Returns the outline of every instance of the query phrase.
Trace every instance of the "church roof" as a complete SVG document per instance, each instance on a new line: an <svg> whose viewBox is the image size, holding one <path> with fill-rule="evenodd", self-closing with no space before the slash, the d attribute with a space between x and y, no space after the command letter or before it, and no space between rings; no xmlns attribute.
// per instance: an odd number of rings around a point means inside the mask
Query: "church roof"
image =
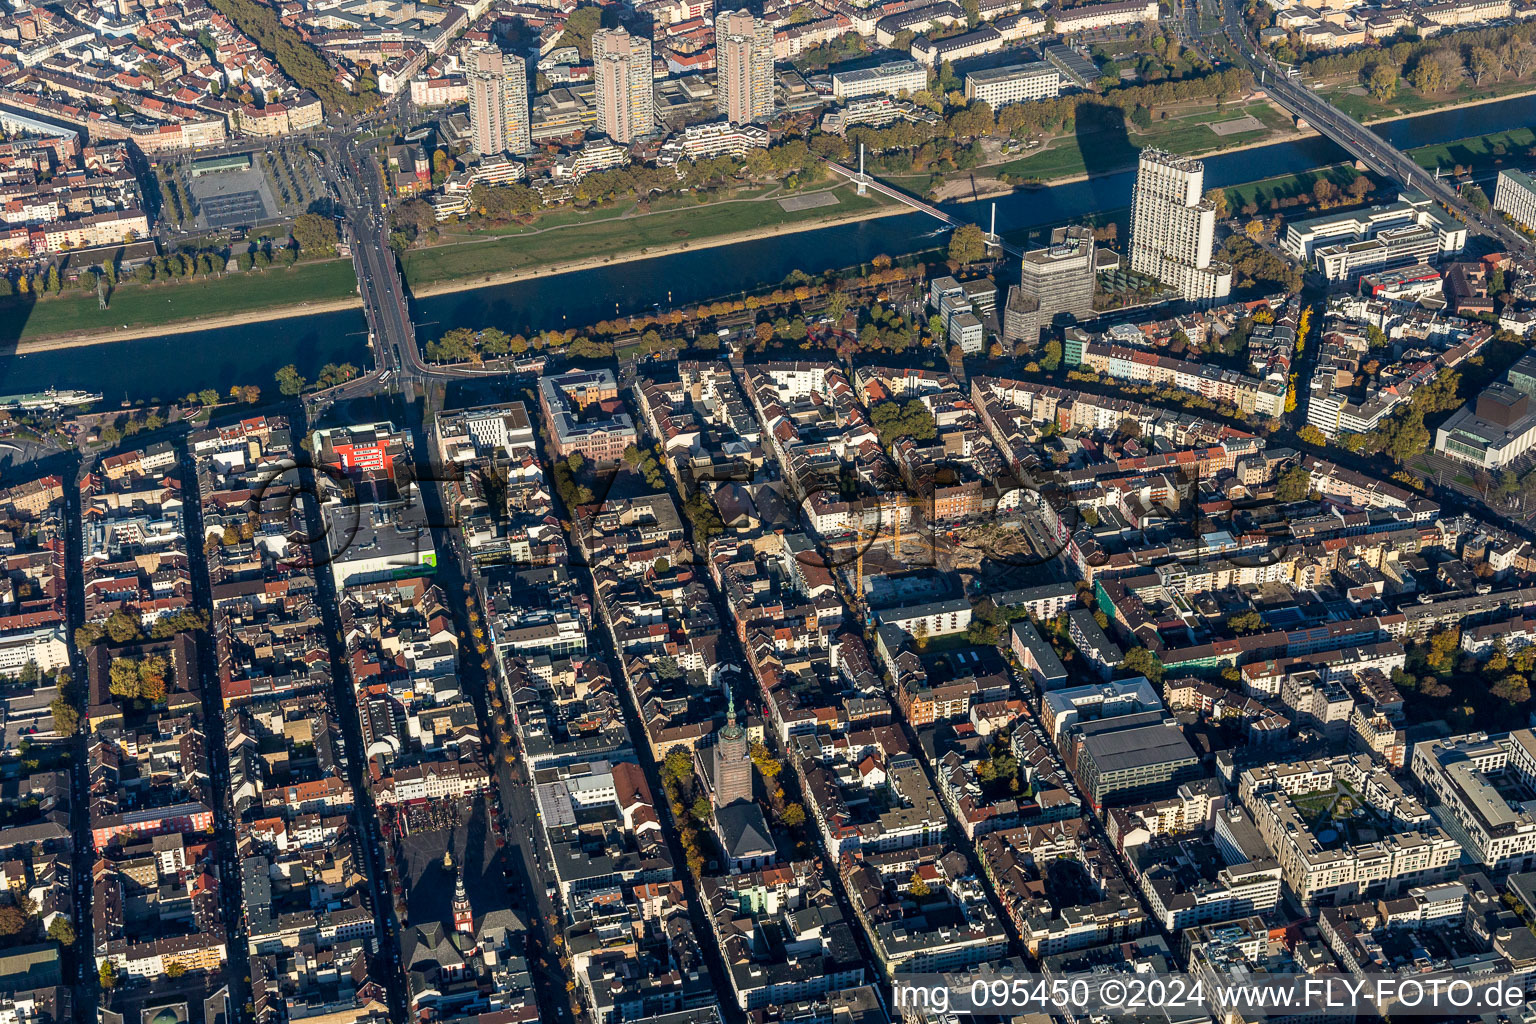
<svg viewBox="0 0 1536 1024"><path fill-rule="evenodd" d="M738 802L717 809L716 814L722 846L729 857L739 859L770 855L777 851L764 815L756 803Z"/></svg>

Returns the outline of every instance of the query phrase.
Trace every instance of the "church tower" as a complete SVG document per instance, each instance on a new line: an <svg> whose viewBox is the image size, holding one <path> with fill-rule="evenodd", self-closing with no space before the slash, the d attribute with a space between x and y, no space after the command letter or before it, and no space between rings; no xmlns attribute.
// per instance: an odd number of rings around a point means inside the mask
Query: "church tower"
<svg viewBox="0 0 1536 1024"><path fill-rule="evenodd" d="M472 911L465 887L462 868L457 872L455 893L452 906L453 920L455 931L467 936L472 936L474 931Z"/></svg>
<svg viewBox="0 0 1536 1024"><path fill-rule="evenodd" d="M753 793L753 771L745 731L737 722L733 694L729 697L727 726L720 732L714 751L714 794L716 806L723 807L739 801L751 801Z"/></svg>

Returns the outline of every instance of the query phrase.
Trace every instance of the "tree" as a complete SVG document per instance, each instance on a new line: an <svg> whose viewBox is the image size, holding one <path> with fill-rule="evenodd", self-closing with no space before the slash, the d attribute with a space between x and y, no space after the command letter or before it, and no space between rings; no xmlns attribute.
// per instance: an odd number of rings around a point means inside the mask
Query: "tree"
<svg viewBox="0 0 1536 1024"><path fill-rule="evenodd" d="M1444 87L1447 75L1447 68L1437 53L1422 54L1408 75L1410 84L1421 92L1426 93L1438 92Z"/></svg>
<svg viewBox="0 0 1536 1024"><path fill-rule="evenodd" d="M47 933L50 938L66 947L73 946L76 940L76 935L71 922L61 914L54 918L53 922L49 925Z"/></svg>
<svg viewBox="0 0 1536 1024"><path fill-rule="evenodd" d="M782 770L782 763L775 758L763 743L755 743L751 749L751 758L759 773L765 781L770 781L779 775Z"/></svg>
<svg viewBox="0 0 1536 1024"><path fill-rule="evenodd" d="M1529 684L1525 677L1515 674L1511 674L1502 678L1491 687L1492 694L1512 705L1519 705L1528 702L1531 696Z"/></svg>
<svg viewBox="0 0 1536 1024"><path fill-rule="evenodd" d="M1055 339L1050 339L1046 343L1040 362L1041 369L1048 372L1055 372L1061 364L1063 353L1063 347L1061 342Z"/></svg>
<svg viewBox="0 0 1536 1024"><path fill-rule="evenodd" d="M302 393L307 384L305 378L298 373L295 365L289 364L282 367L274 374L274 378L278 385L280 393L287 397L294 397Z"/></svg>
<svg viewBox="0 0 1536 1024"><path fill-rule="evenodd" d="M109 693L115 696L126 698L134 698L139 695L140 683L139 665L136 659L124 657L112 661L109 670Z"/></svg>
<svg viewBox="0 0 1536 1024"><path fill-rule="evenodd" d="M1460 644L1460 630L1454 627L1431 634L1425 661L1437 675L1449 675L1453 671L1455 660Z"/></svg>
<svg viewBox="0 0 1536 1024"><path fill-rule="evenodd" d="M186 972L185 966L179 961L174 961L166 967L165 971L166 977L174 980L183 976Z"/></svg>
<svg viewBox="0 0 1536 1024"><path fill-rule="evenodd" d="M664 785L675 785L688 778L692 775L693 767L691 759L687 751L679 747L674 747L667 755L662 764L660 774Z"/></svg>
<svg viewBox="0 0 1536 1024"><path fill-rule="evenodd" d="M1240 635L1247 635L1259 632L1264 628L1264 621L1257 611L1251 609L1230 617L1227 624L1234 633Z"/></svg>
<svg viewBox="0 0 1536 1024"><path fill-rule="evenodd" d="M106 990L114 989L118 980L117 971L114 964L110 959L102 963L99 969L99 984L101 989Z"/></svg>
<svg viewBox="0 0 1536 1024"><path fill-rule="evenodd" d="M338 241L338 234L334 221L318 214L304 213L295 218L291 234L301 250L311 254L329 250L334 250Z"/></svg>
<svg viewBox="0 0 1536 1024"><path fill-rule="evenodd" d="M108 637L115 643L121 644L133 642L142 636L139 619L122 609L118 609L110 614L105 623L105 630Z"/></svg>
<svg viewBox="0 0 1536 1024"><path fill-rule="evenodd" d="M921 441L933 440L937 435L937 426L932 414L920 399L910 399L904 403L892 399L873 406L870 415L871 423L879 435L881 444L888 447L906 436Z"/></svg>
<svg viewBox="0 0 1536 1024"><path fill-rule="evenodd" d="M169 667L164 656L152 654L142 660L139 664L139 673L138 696L147 701L158 704L165 699L167 686L166 675Z"/></svg>
<svg viewBox="0 0 1536 1024"><path fill-rule="evenodd" d="M917 871L914 871L911 877L908 889L909 894L919 900L927 896L932 892L930 887Z"/></svg>
<svg viewBox="0 0 1536 1024"><path fill-rule="evenodd" d="M1482 46L1472 48L1467 63L1468 71L1474 84L1480 86L1485 79L1491 78L1497 79L1502 66L1496 54L1489 48Z"/></svg>
<svg viewBox="0 0 1536 1024"><path fill-rule="evenodd" d="M13 936L19 934L26 926L29 920L29 915L20 907L13 905L0 906L0 936Z"/></svg>
<svg viewBox="0 0 1536 1024"><path fill-rule="evenodd" d="M1372 97L1379 102L1384 102L1394 97L1398 86L1398 73L1395 67L1384 63L1374 65L1367 79L1367 87Z"/></svg>
<svg viewBox="0 0 1536 1024"><path fill-rule="evenodd" d="M925 650L927 646L929 638L929 631L925 620L920 619L914 626L912 631L914 639L919 650Z"/></svg>
<svg viewBox="0 0 1536 1024"><path fill-rule="evenodd" d="M575 46L583 58L589 58L591 53L591 36L600 28L602 8L595 6L576 7L568 17L559 39L560 44L566 46Z"/></svg>
<svg viewBox="0 0 1536 1024"><path fill-rule="evenodd" d="M1461 190L1462 197L1477 211L1485 213L1489 210L1491 204L1485 192L1479 185L1469 185Z"/></svg>
<svg viewBox="0 0 1536 1024"><path fill-rule="evenodd" d="M78 729L79 716L78 712L69 700L62 695L51 701L50 706L55 731L62 737L71 737L75 735Z"/></svg>
<svg viewBox="0 0 1536 1024"><path fill-rule="evenodd" d="M1321 447L1326 446L1327 438L1319 428L1311 424L1306 424L1297 431L1298 439L1310 445Z"/></svg>
<svg viewBox="0 0 1536 1024"><path fill-rule="evenodd" d="M791 830L803 825L805 821L805 810L799 803L791 803L786 806L779 816L780 823Z"/></svg>
<svg viewBox="0 0 1536 1024"><path fill-rule="evenodd" d="M1310 476L1306 469L1299 466L1294 466L1282 473L1278 481L1276 497L1280 502L1291 502L1305 500L1310 490Z"/></svg>
<svg viewBox="0 0 1536 1024"><path fill-rule="evenodd" d="M983 232L976 224L963 224L953 232L948 249L948 260L962 265L976 262L984 259L987 253L986 241Z"/></svg>
<svg viewBox="0 0 1536 1024"><path fill-rule="evenodd" d="M1120 668L1145 677L1154 684L1161 682L1163 675L1163 666L1155 653L1144 647L1134 647L1125 652Z"/></svg>

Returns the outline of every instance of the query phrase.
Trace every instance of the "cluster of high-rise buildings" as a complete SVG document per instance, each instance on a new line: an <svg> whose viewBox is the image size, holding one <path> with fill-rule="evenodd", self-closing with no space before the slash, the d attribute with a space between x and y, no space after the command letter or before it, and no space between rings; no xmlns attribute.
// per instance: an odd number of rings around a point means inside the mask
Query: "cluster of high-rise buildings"
<svg viewBox="0 0 1536 1024"><path fill-rule="evenodd" d="M591 38L594 128L613 142L624 146L657 132L653 41L622 28L596 30ZM470 49L464 56L470 128L474 149L484 155L508 152L518 154L532 150L528 68L525 60L490 43ZM771 120L775 109L774 34L769 23L745 10L719 12L714 21L717 78L716 100L719 111L732 126Z"/></svg>

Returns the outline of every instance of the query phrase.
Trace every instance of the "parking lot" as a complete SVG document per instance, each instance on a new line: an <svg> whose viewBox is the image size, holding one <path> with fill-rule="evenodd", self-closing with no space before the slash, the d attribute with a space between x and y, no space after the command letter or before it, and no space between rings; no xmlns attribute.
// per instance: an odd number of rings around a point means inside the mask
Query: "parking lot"
<svg viewBox="0 0 1536 1024"><path fill-rule="evenodd" d="M192 177L186 174L188 188L196 202L198 213L194 223L199 228L217 229L250 225L278 217L278 205L264 176L259 170L252 168L243 170L229 170Z"/></svg>

